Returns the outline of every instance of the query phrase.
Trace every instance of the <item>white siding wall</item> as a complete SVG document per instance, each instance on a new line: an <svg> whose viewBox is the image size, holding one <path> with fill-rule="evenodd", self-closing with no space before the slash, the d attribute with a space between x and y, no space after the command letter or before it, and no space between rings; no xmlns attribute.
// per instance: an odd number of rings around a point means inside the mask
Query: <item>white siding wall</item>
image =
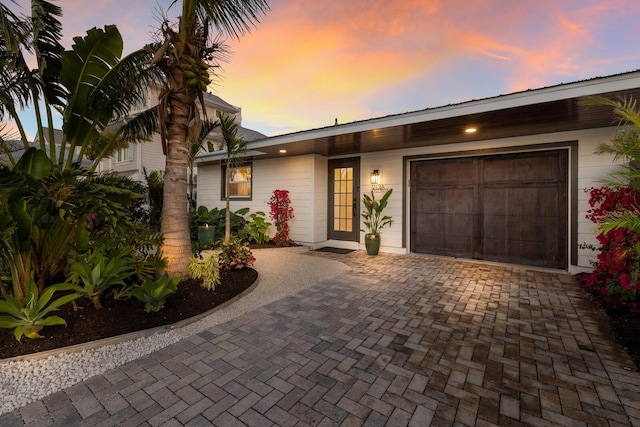
<svg viewBox="0 0 640 427"><path fill-rule="evenodd" d="M385 187L394 189L385 214L392 216L394 221L392 226L383 230L381 252L407 253L409 245L409 235L406 236L407 248L402 247L402 221L408 221L410 199L409 182L402 183L405 156L415 157L436 155L455 156L457 152L511 148L515 151L527 149L531 146L569 141L578 141L578 179L570 185L578 187L578 230L577 243L596 243L594 225L586 219L589 194L584 190L600 184L600 180L616 167L609 156L594 154L598 145L610 141L617 129L613 128L559 133L446 145L441 145L403 150L393 150L362 155L360 159L361 177L361 193L371 192L370 173L377 168L382 176L382 183ZM291 222L292 239L300 243L321 246L327 238L327 158L311 155L289 158L261 160L253 160L253 200L249 202L232 202L232 209L249 206L252 211L263 210L268 214L268 201L273 190L277 188L289 190L295 217ZM225 205L220 199L220 168L216 166L200 166L199 190L199 204L211 207ZM588 271L595 254L592 250L578 249L578 267L570 267L571 272ZM403 186L407 186L407 200L402 200ZM406 205L407 218L402 217L403 201ZM360 232L360 247L364 248L364 234ZM573 216L570 211L569 230ZM384 193L376 192L376 198Z"/></svg>
<svg viewBox="0 0 640 427"><path fill-rule="evenodd" d="M383 214L391 216L393 220L392 226L383 228L381 234L381 251L386 252L406 253L406 250L402 248L402 211L403 207L402 202L402 178L403 172L402 165L403 151L397 150L387 152L380 152L361 156L360 171L361 194L365 194L371 194L372 187L370 181L371 172L376 168L381 175L381 184L387 189L393 188L393 192L389 199L389 203ZM360 244L362 249L364 249L364 233L360 232ZM381 191L375 191L374 195L377 200L385 194ZM360 212L364 211L361 195L360 200ZM359 217L361 230L364 226L362 223L362 217Z"/></svg>
<svg viewBox="0 0 640 427"><path fill-rule="evenodd" d="M602 179L615 170L616 166L611 156L607 155L599 155L595 153L597 146L610 141L614 134L616 129L601 129L591 132L580 140L578 166L578 244L583 243L597 245L596 234L596 225L584 217L589 207L589 188L602 186ZM596 260L596 251L578 248L578 267L577 272L590 270L591 262Z"/></svg>
<svg viewBox="0 0 640 427"><path fill-rule="evenodd" d="M328 221L327 217L328 207L328 158L320 156L314 156L314 184L311 186L314 194L314 218L313 223L314 233L311 242L316 244L327 240Z"/></svg>
<svg viewBox="0 0 640 427"><path fill-rule="evenodd" d="M268 203L274 189L288 190L292 206L294 210L294 218L289 222L291 238L298 243L306 245L312 243L318 238L317 234L318 230L314 214L318 209L317 196L314 191L314 185L318 179L315 169L318 163L322 165L323 161L317 161L317 156L311 155L279 159L271 159L253 162L252 181L252 200L231 201L231 211L245 207L249 207L251 212L264 211L269 222L269 207ZM221 177L220 165L199 165L198 192L198 205L203 205L209 208L218 207L224 207L225 201L221 199ZM326 225L326 200L323 211L324 220ZM324 171L319 174L322 180L322 173L326 176L326 162L324 162ZM275 226L268 232L272 237L275 233ZM326 177L323 190L326 194Z"/></svg>
<svg viewBox="0 0 640 427"><path fill-rule="evenodd" d="M141 179L144 180L143 168L146 168L148 174L154 171L159 170L164 171L166 161L159 135L155 135L153 139L147 142L138 144L141 152L141 158L139 164L139 168Z"/></svg>
<svg viewBox="0 0 640 427"><path fill-rule="evenodd" d="M121 176L126 176L131 178L135 180L139 180L137 163L138 164L140 157L140 151L138 146L134 145L130 150L132 158L129 160L120 162L114 161L113 158L109 158L110 165L110 169L104 169L113 172L114 172ZM103 163L107 161L104 159Z"/></svg>

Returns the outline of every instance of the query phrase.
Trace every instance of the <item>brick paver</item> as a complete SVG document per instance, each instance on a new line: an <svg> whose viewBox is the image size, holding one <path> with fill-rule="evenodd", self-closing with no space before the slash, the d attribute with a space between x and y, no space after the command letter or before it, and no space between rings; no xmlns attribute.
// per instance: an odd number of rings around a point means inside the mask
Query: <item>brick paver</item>
<svg viewBox="0 0 640 427"><path fill-rule="evenodd" d="M308 262L314 262L314 256L334 258L350 265L354 270L343 277L328 280L178 343L0 417L0 425L122 425L321 426L530 425L640 425L640 375L620 345L612 341L569 275L518 267L500 266L424 256L383 254L373 258L360 251L345 255L310 252Z"/></svg>

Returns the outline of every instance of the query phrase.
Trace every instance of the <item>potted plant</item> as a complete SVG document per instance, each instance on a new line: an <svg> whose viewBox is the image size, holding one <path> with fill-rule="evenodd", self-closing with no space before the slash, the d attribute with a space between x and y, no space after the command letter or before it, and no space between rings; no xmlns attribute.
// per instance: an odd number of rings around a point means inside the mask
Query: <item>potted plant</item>
<svg viewBox="0 0 640 427"><path fill-rule="evenodd" d="M376 200L373 190L370 197L368 194L363 195L363 201L366 211L361 214L364 220L365 229L360 230L365 233L365 244L368 255L377 255L380 247L380 232L384 226L390 226L392 223L392 218L389 216L382 216L383 211L387 205L388 201L393 189L388 189L380 199Z"/></svg>

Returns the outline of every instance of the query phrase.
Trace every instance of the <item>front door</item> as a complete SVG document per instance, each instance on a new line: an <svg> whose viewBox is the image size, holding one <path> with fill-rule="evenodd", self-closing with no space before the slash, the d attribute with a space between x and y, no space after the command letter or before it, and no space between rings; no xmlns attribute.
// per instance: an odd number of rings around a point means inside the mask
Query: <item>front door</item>
<svg viewBox="0 0 640 427"><path fill-rule="evenodd" d="M328 229L329 239L333 240L354 241L358 241L359 237L359 158L329 160L329 190L328 194L329 198L328 203L329 209L328 216L329 220Z"/></svg>

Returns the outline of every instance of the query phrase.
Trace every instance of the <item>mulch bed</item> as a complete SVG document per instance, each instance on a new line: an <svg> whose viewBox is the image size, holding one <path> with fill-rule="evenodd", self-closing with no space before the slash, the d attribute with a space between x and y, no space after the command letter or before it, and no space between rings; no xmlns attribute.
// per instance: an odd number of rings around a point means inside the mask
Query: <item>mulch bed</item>
<svg viewBox="0 0 640 427"><path fill-rule="evenodd" d="M179 283L177 292L168 299L164 308L157 312L146 313L142 302L134 298L122 301L115 301L108 296L102 298L103 309L96 310L88 299L77 299L76 303L81 309L74 311L70 303L54 313L66 320L67 325L47 327L40 332L44 337L40 339L30 339L23 337L21 342L16 341L11 329L0 329L0 359L40 352L166 325L175 323L205 312L240 294L254 283L259 273L249 267L238 270L220 272L221 282L213 292L201 287L199 281L189 280Z"/></svg>
<svg viewBox="0 0 640 427"><path fill-rule="evenodd" d="M591 310L596 321L598 321L600 330L603 334L608 335L622 345L633 361L637 370L640 371L640 313L635 313L628 310L621 309L615 310L608 307L603 302L600 297L589 292L585 292L586 297L585 302L587 308Z"/></svg>
<svg viewBox="0 0 640 427"><path fill-rule="evenodd" d="M620 342L634 362L638 371L640 371L640 314L636 313L624 313L607 311L606 314L610 322L614 336Z"/></svg>

